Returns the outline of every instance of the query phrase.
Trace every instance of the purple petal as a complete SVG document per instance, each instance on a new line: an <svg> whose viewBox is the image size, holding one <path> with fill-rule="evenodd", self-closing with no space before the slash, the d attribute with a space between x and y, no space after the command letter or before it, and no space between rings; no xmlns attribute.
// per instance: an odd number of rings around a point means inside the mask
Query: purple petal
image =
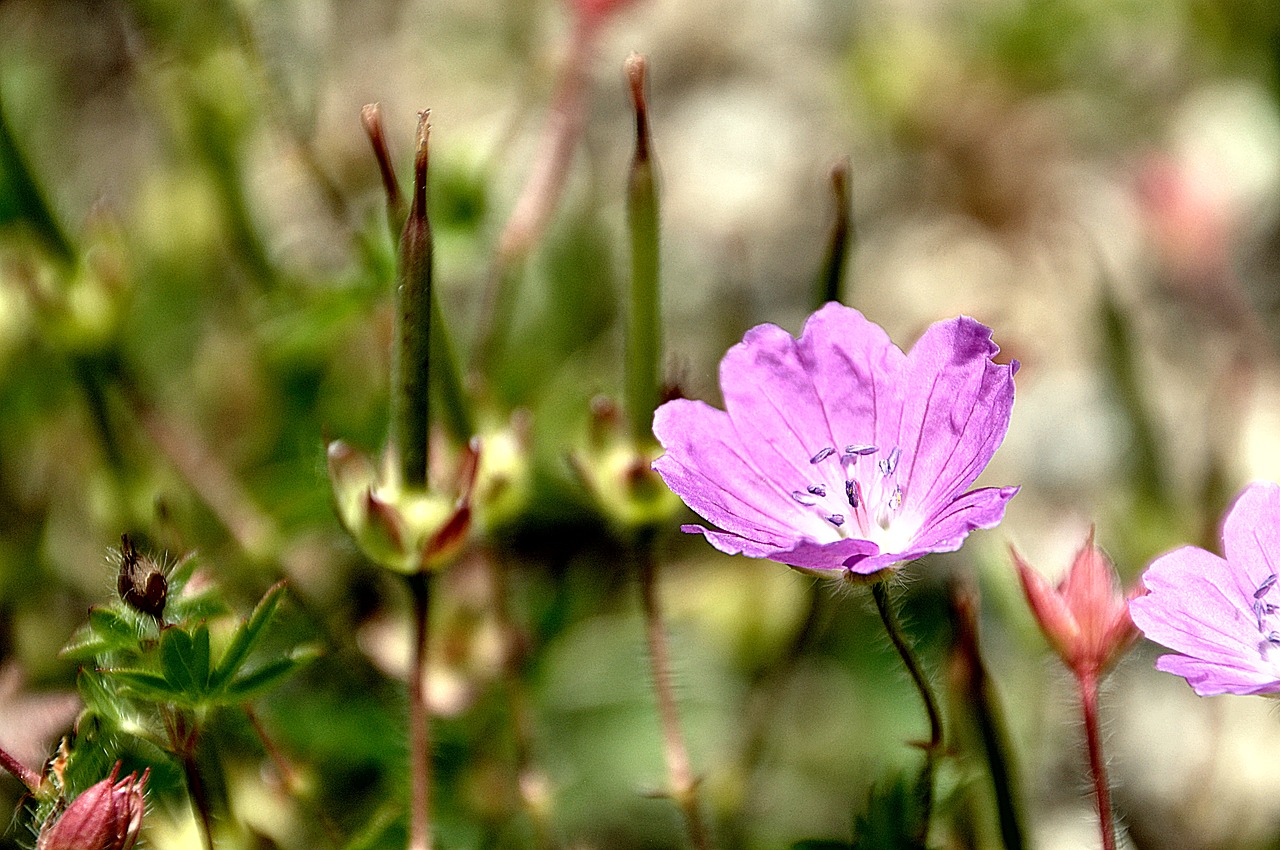
<svg viewBox="0 0 1280 850"><path fill-rule="evenodd" d="M849 569L846 562L859 562L878 551L876 545L868 541L849 538L829 543L801 541L787 547L771 546L747 539L735 534L708 529L699 525L683 525L681 531L701 533L717 549L728 554L744 554L750 557L767 558L792 567L812 571L836 573Z"/></svg>
<svg viewBox="0 0 1280 850"><path fill-rule="evenodd" d="M1156 669L1184 677L1199 696L1209 696L1225 694L1250 695L1280 691L1280 682L1270 673L1247 667L1241 667L1217 663L1181 655L1165 655L1156 660Z"/></svg>
<svg viewBox="0 0 1280 850"><path fill-rule="evenodd" d="M969 488L989 461L1007 432L1013 402L1015 365L998 365L990 360L1000 349L992 342L990 329L970 318L962 317L932 325L908 354L903 380L909 389L904 401L896 443L901 446L904 456L907 504L924 515L931 514Z"/></svg>
<svg viewBox="0 0 1280 850"><path fill-rule="evenodd" d="M798 538L829 533L819 516L798 503L756 465L755 460L741 445L726 413L698 401L679 399L663 405L655 414L654 434L667 450L653 465L670 488L692 509L711 523L727 531L773 547L788 546Z"/></svg>
<svg viewBox="0 0 1280 850"><path fill-rule="evenodd" d="M1280 554L1280 485L1267 482L1257 482L1246 488L1229 510L1223 526L1223 543L1226 557L1234 569L1233 576L1237 581L1240 593L1251 596L1269 577L1277 575L1276 568L1280 565L1271 553ZM1273 592L1280 602L1280 589Z"/></svg>
<svg viewBox="0 0 1280 850"><path fill-rule="evenodd" d="M869 321L859 311L830 302L810 317L797 344L799 361L808 374L823 410L823 418L837 446L880 447L885 453L891 450L897 438L897 424L901 417L901 375L907 358L879 326Z"/></svg>
<svg viewBox="0 0 1280 850"><path fill-rule="evenodd" d="M983 488L966 493L943 507L933 516L926 520L911 547L910 558L916 558L931 552L946 552L958 550L969 533L974 530L993 528L1001 522L1008 502L1018 491L1018 487Z"/></svg>
<svg viewBox="0 0 1280 850"><path fill-rule="evenodd" d="M727 411L741 443L750 449L752 460L763 474L789 490L817 480L834 484L826 472L827 467L809 461L833 453L824 451L849 441L837 439L833 434L822 403L806 367L798 354L796 342L786 330L766 323L749 330L740 344L731 347L720 364L720 382ZM834 468L837 462L830 460L828 465Z"/></svg>
<svg viewBox="0 0 1280 850"><path fill-rule="evenodd" d="M1246 667L1265 666L1259 647L1260 636L1252 609L1252 593L1245 599L1233 574L1233 566L1219 557L1199 548L1187 546L1157 558L1142 577L1149 594L1131 600L1129 607L1134 622L1148 638L1169 648L1210 662Z"/></svg>

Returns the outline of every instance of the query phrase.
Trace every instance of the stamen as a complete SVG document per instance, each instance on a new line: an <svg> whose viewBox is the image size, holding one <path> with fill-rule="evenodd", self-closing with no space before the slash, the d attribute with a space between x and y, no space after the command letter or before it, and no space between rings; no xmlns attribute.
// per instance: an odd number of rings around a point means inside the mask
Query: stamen
<svg viewBox="0 0 1280 850"><path fill-rule="evenodd" d="M825 497L826 493L825 486L816 484L807 486L807 491L811 494L821 497Z"/></svg>
<svg viewBox="0 0 1280 850"><path fill-rule="evenodd" d="M810 459L810 464L817 464L829 457L835 453L835 448L829 446L821 449Z"/></svg>
<svg viewBox="0 0 1280 850"><path fill-rule="evenodd" d="M832 514L826 518L831 524L837 527L842 526L845 520L844 516L840 514Z"/></svg>
<svg viewBox="0 0 1280 850"><path fill-rule="evenodd" d="M1275 584L1277 580L1277 575L1273 573L1269 575L1255 591L1253 595L1255 599L1261 599Z"/></svg>
<svg viewBox="0 0 1280 850"><path fill-rule="evenodd" d="M878 447L868 444L850 444L844 448L844 454L851 456L864 456L872 454L878 451Z"/></svg>
<svg viewBox="0 0 1280 850"><path fill-rule="evenodd" d="M886 458L880 460L877 465L883 476L888 477L894 474L901 453L899 447L894 447Z"/></svg>
<svg viewBox="0 0 1280 850"><path fill-rule="evenodd" d="M1274 645L1280 645L1280 632L1274 631L1269 631L1265 637L1268 642Z"/></svg>
<svg viewBox="0 0 1280 850"><path fill-rule="evenodd" d="M816 504L816 500L806 493L799 491L792 491L791 495L793 499L801 505L810 506Z"/></svg>
<svg viewBox="0 0 1280 850"><path fill-rule="evenodd" d="M896 511L901 507L903 500L903 491L900 485L895 485L894 489L890 495L888 502L889 510Z"/></svg>
<svg viewBox="0 0 1280 850"><path fill-rule="evenodd" d="M860 490L860 484L855 480L847 480L845 483L845 490L848 502L851 508L857 509L861 503Z"/></svg>

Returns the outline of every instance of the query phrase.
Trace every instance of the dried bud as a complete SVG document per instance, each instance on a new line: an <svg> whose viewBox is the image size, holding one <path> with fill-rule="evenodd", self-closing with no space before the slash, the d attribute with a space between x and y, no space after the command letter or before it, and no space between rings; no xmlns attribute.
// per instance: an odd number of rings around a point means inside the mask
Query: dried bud
<svg viewBox="0 0 1280 850"><path fill-rule="evenodd" d="M1134 642L1138 633L1129 615L1127 602L1114 567L1105 554L1094 545L1092 530L1068 572L1056 588L1025 562L1017 552L1010 549L1033 614L1045 636L1063 661L1077 677L1101 678ZM1140 595L1146 591L1139 586L1130 596Z"/></svg>
<svg viewBox="0 0 1280 850"><path fill-rule="evenodd" d="M36 850L131 850L137 840L145 810L144 787L149 774L148 769L139 780L135 772L117 783L116 779L120 766L118 761L109 777L95 784L74 800L69 807L49 819L41 828L37 839Z"/></svg>
<svg viewBox="0 0 1280 850"><path fill-rule="evenodd" d="M120 567L117 580L118 593L125 604L160 621L167 601L168 584L164 571L154 559L139 554L128 534L121 534Z"/></svg>

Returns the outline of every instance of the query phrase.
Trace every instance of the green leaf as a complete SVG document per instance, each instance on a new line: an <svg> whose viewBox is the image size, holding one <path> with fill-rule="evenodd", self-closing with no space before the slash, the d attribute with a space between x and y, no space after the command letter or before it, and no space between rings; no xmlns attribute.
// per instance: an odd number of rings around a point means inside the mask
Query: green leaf
<svg viewBox="0 0 1280 850"><path fill-rule="evenodd" d="M311 659L312 655L302 654L296 654L272 660L250 673L230 683L225 689L221 701L230 704L239 704L253 699L278 685L285 678Z"/></svg>
<svg viewBox="0 0 1280 850"><path fill-rule="evenodd" d="M241 623L234 634L209 682L210 691L216 692L222 689L238 672L254 647L260 639L283 597L286 584L282 581L270 587L247 620Z"/></svg>
<svg viewBox="0 0 1280 850"><path fill-rule="evenodd" d="M164 677L171 688L194 698L202 694L207 680L208 651L206 630L204 657L205 668L203 672L199 669L200 660L194 637L181 628L171 627L164 631L160 644L160 660Z"/></svg>
<svg viewBox="0 0 1280 850"><path fill-rule="evenodd" d="M105 669L100 672L119 683L126 691L140 699L151 702L190 706L195 705L186 689L175 688L164 675L150 671L129 669Z"/></svg>
<svg viewBox="0 0 1280 850"><path fill-rule="evenodd" d="M917 837L923 829L923 814L919 789L903 776L899 775L878 783L869 791L866 811L855 817L853 850L924 850L924 846Z"/></svg>
<svg viewBox="0 0 1280 850"><path fill-rule="evenodd" d="M74 633L70 641L60 652L61 657L79 661L88 660L105 653L138 649L139 635L133 623L118 611L111 608L90 608L88 622Z"/></svg>

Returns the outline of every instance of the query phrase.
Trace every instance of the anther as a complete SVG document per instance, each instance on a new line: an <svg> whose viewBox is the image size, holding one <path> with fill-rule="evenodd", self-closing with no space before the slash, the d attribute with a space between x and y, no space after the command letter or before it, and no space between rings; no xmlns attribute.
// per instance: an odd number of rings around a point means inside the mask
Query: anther
<svg viewBox="0 0 1280 850"><path fill-rule="evenodd" d="M834 448L829 446L821 449L810 459L810 464L817 464L829 457L836 452Z"/></svg>
<svg viewBox="0 0 1280 850"><path fill-rule="evenodd" d="M814 505L816 503L816 499L812 498L809 494L796 490L791 493L792 498L801 505L810 506Z"/></svg>
<svg viewBox="0 0 1280 850"><path fill-rule="evenodd" d="M845 483L845 490L848 502L851 508L857 509L861 501L860 496L860 486L856 480L847 480Z"/></svg>
<svg viewBox="0 0 1280 850"><path fill-rule="evenodd" d="M1275 645L1280 645L1280 632L1274 631L1269 631L1265 637L1268 643Z"/></svg>
<svg viewBox="0 0 1280 850"><path fill-rule="evenodd" d="M838 527L842 526L845 520L844 516L840 514L833 514L825 518L834 526Z"/></svg>
<svg viewBox="0 0 1280 850"><path fill-rule="evenodd" d="M826 491L824 486L815 484L816 485L809 485L807 488L808 493L821 497L826 497Z"/></svg>
<svg viewBox="0 0 1280 850"><path fill-rule="evenodd" d="M844 454L851 456L864 456L872 454L878 451L878 447L867 444L850 444L844 448Z"/></svg>
<svg viewBox="0 0 1280 850"><path fill-rule="evenodd" d="M1277 580L1277 575L1273 573L1269 575L1255 591L1253 595L1255 599L1261 599L1275 584Z"/></svg>
<svg viewBox="0 0 1280 850"><path fill-rule="evenodd" d="M888 456L878 462L878 467L881 473L886 477L893 475L895 471L901 453L899 447L894 447L890 452Z"/></svg>
<svg viewBox="0 0 1280 850"><path fill-rule="evenodd" d="M888 506L890 510L896 511L901 507L903 500L903 491L900 485L895 485L894 489L890 495L888 502Z"/></svg>

